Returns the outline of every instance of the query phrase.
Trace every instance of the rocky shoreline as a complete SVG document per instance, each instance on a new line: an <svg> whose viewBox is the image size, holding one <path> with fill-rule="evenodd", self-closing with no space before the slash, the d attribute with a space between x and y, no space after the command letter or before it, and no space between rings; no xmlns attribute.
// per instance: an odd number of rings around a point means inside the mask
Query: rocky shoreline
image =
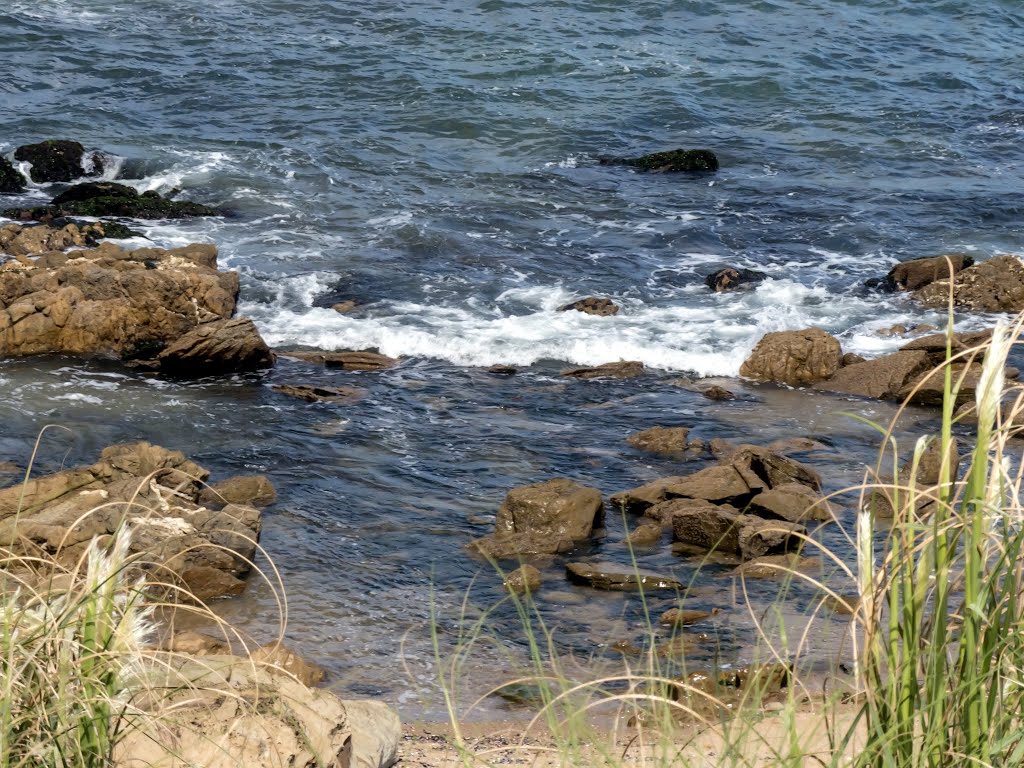
<svg viewBox="0 0 1024 768"><path fill-rule="evenodd" d="M270 350L251 320L235 316L240 288L238 273L219 270L215 245L194 244L178 248L126 248L109 241L131 234L124 223L104 218L143 219L223 215L216 209L144 193L114 182L85 181L60 192L47 205L4 210L16 222L0 225L0 359L55 354L116 359L129 367L176 377L200 377L264 371L274 366L278 355L314 365L367 372L383 371L401 363L374 351ZM681 427L644 425L627 442L639 450L709 462L697 472L668 476L605 498L600 490L568 478L554 478L510 490L495 519L495 531L468 544L470 552L503 566L507 590L534 594L553 578L596 590L682 591L685 586L670 574L612 565L595 559L572 559L556 577L550 567L551 555L573 553L596 534L607 508L626 513L636 524L627 537L630 547L653 547L666 540L673 552L701 563L712 557L738 579L773 578L788 570L817 568L818 562L801 554L812 530L836 519L817 473L791 457L785 447L696 440ZM106 448L96 463L0 489L0 523L6 549L73 562L93 538L109 537L125 519L133 526L138 568L203 600L241 593L254 558L261 525L259 505L273 499L273 486L256 476L205 486L209 473L177 452L140 442ZM739 370L744 380L860 397L936 405L940 400L948 339L942 334L918 335L896 352L870 360L844 352L838 339L818 328L766 334ZM900 263L870 289L910 292L923 306L943 307L949 296L956 311L1017 312L1024 310L1024 262L1003 255L979 263L959 255ZM174 652L214 660L238 689L279 690L282 701L311 696L321 720L306 727L326 734L317 749L334 755L338 765L391 765L396 747L376 745L360 758L357 730L347 725L346 705L323 691L281 690L296 683L287 662L271 656L266 666L289 673L275 682L261 672L240 680L231 671L241 663L231 650L199 639L199 648ZM30 163L34 183L68 183L102 172L103 154L60 140L18 148L14 158ZM956 334L950 343L962 402L967 408L980 375L980 359L974 352L988 334ZM699 154L660 153L644 158L602 160L650 172L714 172L717 158ZM296 384L274 385L275 392L313 402L349 404L361 399L360 389ZM610 361L604 365L563 370L566 381L634 378L646 374L639 361ZM728 268L706 277L711 291L743 290L765 277L753 271ZM660 622L684 639L714 616L682 605ZM608 318L622 310L608 297L586 297L558 308ZM25 188L18 169L0 157L0 193L16 193ZM723 697L741 685L704 672L690 673L710 679L708 691ZM366 731L395 732L390 713L380 709ZM728 389L713 386L702 391L711 400L731 399ZM927 488L938 480L924 469L912 480ZM512 376L515 367L499 366L492 373ZM623 638L618 651L630 652L633 638ZM305 758L294 738L293 759Z"/></svg>

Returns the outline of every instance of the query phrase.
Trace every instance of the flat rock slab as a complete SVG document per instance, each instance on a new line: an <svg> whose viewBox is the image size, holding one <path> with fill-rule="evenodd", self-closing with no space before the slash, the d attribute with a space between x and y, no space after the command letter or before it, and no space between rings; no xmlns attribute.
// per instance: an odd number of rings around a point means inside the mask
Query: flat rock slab
<svg viewBox="0 0 1024 768"><path fill-rule="evenodd" d="M566 565L567 577L571 582L604 590L669 590L678 591L684 586L675 578L642 569L636 569L612 563L591 563L573 562Z"/></svg>
<svg viewBox="0 0 1024 768"><path fill-rule="evenodd" d="M928 353L920 349L911 349L897 352L875 359L846 366L840 369L829 380L813 385L816 389L878 399L891 399L897 396L907 382L930 366Z"/></svg>
<svg viewBox="0 0 1024 768"><path fill-rule="evenodd" d="M347 370L372 371L387 369L397 364L398 360L370 350L333 352L329 351L284 351L278 350L278 354L288 358L321 365L332 368L339 368Z"/></svg>
<svg viewBox="0 0 1024 768"><path fill-rule="evenodd" d="M356 402L366 394L364 389L350 387L333 387L309 385L296 385L282 384L272 386L273 391L310 402L319 402L343 404L351 404Z"/></svg>
<svg viewBox="0 0 1024 768"><path fill-rule="evenodd" d="M636 361L623 361L621 362L608 363L594 367L567 369L562 371L561 375L565 377L585 380L590 379L613 378L621 379L638 377L646 373L643 363Z"/></svg>

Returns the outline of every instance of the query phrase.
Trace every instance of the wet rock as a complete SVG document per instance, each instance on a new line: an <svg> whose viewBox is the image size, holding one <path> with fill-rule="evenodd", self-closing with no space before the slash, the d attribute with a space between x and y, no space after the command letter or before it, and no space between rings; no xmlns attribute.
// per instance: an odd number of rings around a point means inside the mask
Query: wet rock
<svg viewBox="0 0 1024 768"><path fill-rule="evenodd" d="M232 504L217 512L204 508L199 501L202 485L209 473L180 454L144 442L107 447L96 464L41 477L0 491L0 544L17 554L50 558L60 563L75 563L93 538L112 535L123 522L132 528L131 552L139 556L133 567L142 569L158 581L181 584L202 600L238 592L254 558L261 525L258 509Z"/></svg>
<svg viewBox="0 0 1024 768"><path fill-rule="evenodd" d="M86 246L97 238L105 236L104 227L102 223L82 224L69 223L62 226L39 225L31 226L24 226L17 224L8 224L0 227L0 252L18 256L22 255L33 256L64 250L68 248Z"/></svg>
<svg viewBox="0 0 1024 768"><path fill-rule="evenodd" d="M571 582L603 590L632 590L641 589L645 591L660 590L679 590L683 586L676 578L641 569L609 563L591 563L573 562L566 565L567 577Z"/></svg>
<svg viewBox="0 0 1024 768"><path fill-rule="evenodd" d="M48 140L36 144L24 145L17 148L14 154L15 160L31 162L30 177L35 183L68 182L87 175L83 163L86 154L84 146L78 142L67 140ZM94 152L91 157L95 170L102 171L102 156Z"/></svg>
<svg viewBox="0 0 1024 768"><path fill-rule="evenodd" d="M347 370L372 371L384 370L397 364L397 360L370 350L329 352L325 351L284 351L278 350L278 354L289 358L323 365L330 368L339 368Z"/></svg>
<svg viewBox="0 0 1024 768"><path fill-rule="evenodd" d="M692 445L688 439L689 428L683 427L665 427L657 426L630 435L626 438L626 442L635 448L655 454L669 456L680 456L686 454Z"/></svg>
<svg viewBox="0 0 1024 768"><path fill-rule="evenodd" d="M222 211L194 202L171 200L151 191L139 194L134 188L110 182L80 184L57 196L50 205L27 208L5 210L4 215L15 219L45 221L64 216L123 217L147 220L192 218L223 215Z"/></svg>
<svg viewBox="0 0 1024 768"><path fill-rule="evenodd" d="M626 543L632 547L653 545L660 542L662 534L662 526L659 524L643 524L634 529L626 538Z"/></svg>
<svg viewBox="0 0 1024 768"><path fill-rule="evenodd" d="M161 370L179 376L201 376L232 372L251 371L273 367L275 357L260 335L253 322L246 317L211 321L198 326L180 337L165 348L157 357Z"/></svg>
<svg viewBox="0 0 1024 768"><path fill-rule="evenodd" d="M191 656L200 656L229 654L231 650L230 644L223 639L204 634L191 631L180 631L175 633L164 642L161 648L171 653L184 654Z"/></svg>
<svg viewBox="0 0 1024 768"><path fill-rule="evenodd" d="M741 564L732 572L733 576L751 579L782 579L793 578L793 573L812 573L821 569L821 562L819 558L804 557L795 552L791 552L786 554L762 556Z"/></svg>
<svg viewBox="0 0 1024 768"><path fill-rule="evenodd" d="M842 368L828 380L814 385L816 389L878 399L894 399L908 382L931 365L927 353L920 350L910 351L900 351L871 360L846 366Z"/></svg>
<svg viewBox="0 0 1024 768"><path fill-rule="evenodd" d="M827 379L839 370L842 354L838 340L821 329L810 328L798 331L785 331L766 334L757 344L749 357L741 366L740 375L747 378L786 384L790 386L803 386Z"/></svg>
<svg viewBox="0 0 1024 768"><path fill-rule="evenodd" d="M347 314L355 310L358 306L356 302L352 300L345 300L347 301L338 302L332 305L331 308L332 309L340 314Z"/></svg>
<svg viewBox="0 0 1024 768"><path fill-rule="evenodd" d="M750 487L737 469L731 465L721 465L707 468L683 478L678 482L666 488L666 498L684 497L692 499L704 500L718 504L734 504L743 507L757 490Z"/></svg>
<svg viewBox="0 0 1024 768"><path fill-rule="evenodd" d="M802 526L784 521L771 521L750 515L735 514L724 507L710 507L702 509L694 509L675 512L672 518L673 535L676 540L711 551L715 550L737 554L747 560L770 554L784 553L789 550L799 549L802 543L798 535L805 535L806 531Z"/></svg>
<svg viewBox="0 0 1024 768"><path fill-rule="evenodd" d="M494 375L503 376L512 376L517 374L518 370L514 366L506 365L493 365L485 369L486 372Z"/></svg>
<svg viewBox="0 0 1024 768"><path fill-rule="evenodd" d="M713 172L718 170L719 164L718 159L712 151L705 149L687 150L683 148L667 151L648 154L633 158L600 157L599 162L603 165L624 165L655 173L668 172Z"/></svg>
<svg viewBox="0 0 1024 768"><path fill-rule="evenodd" d="M200 495L200 502L207 505L216 505L239 504L260 507L264 507L276 501L276 491L270 480L264 475L241 475L228 478L203 489Z"/></svg>
<svg viewBox="0 0 1024 768"><path fill-rule="evenodd" d="M705 397L714 401L724 401L736 399L736 395L729 390L717 385L712 385L700 389L701 394Z"/></svg>
<svg viewBox="0 0 1024 768"><path fill-rule="evenodd" d="M762 492L752 499L747 509L752 514L771 519L779 519L797 523L808 521L827 521L833 518L828 502L806 486L798 483L787 483Z"/></svg>
<svg viewBox="0 0 1024 768"><path fill-rule="evenodd" d="M944 400L945 384L945 365L929 370L905 383L896 395L899 400L909 399L911 403L922 405L941 406ZM982 369L981 362L966 364L955 364L950 365L954 386L959 385L957 396L957 404L974 400L977 387L980 380Z"/></svg>
<svg viewBox="0 0 1024 768"><path fill-rule="evenodd" d="M0 156L0 194L12 194L22 192L25 188L25 179L17 169L4 157Z"/></svg>
<svg viewBox="0 0 1024 768"><path fill-rule="evenodd" d="M595 524L601 521L603 510L603 500L598 490L564 478L556 479L511 489L497 514L494 535L471 543L471 547L479 553L496 558L503 558L517 554L541 554L565 551L567 544L588 538Z"/></svg>
<svg viewBox="0 0 1024 768"><path fill-rule="evenodd" d="M953 280L953 302L955 307L971 311L990 312L1019 312L1024 310L1024 264L1017 256L1003 255L972 266L957 274ZM914 293L914 297L929 307L945 308L948 302L949 290L949 279L932 282Z"/></svg>
<svg viewBox="0 0 1024 768"><path fill-rule="evenodd" d="M973 257L960 254L910 260L895 265L882 280L871 281L869 287L874 287L884 291L913 291L918 290L938 280L948 279L952 271L953 275L974 264Z"/></svg>
<svg viewBox="0 0 1024 768"><path fill-rule="evenodd" d="M603 364L599 366L562 370L561 376L580 379L620 378L618 379L632 378L642 375L645 371L643 363L635 361L622 361Z"/></svg>
<svg viewBox="0 0 1024 768"><path fill-rule="evenodd" d="M718 613L717 608L712 611L692 609L673 608L663 613L659 619L659 624L673 627L684 626L694 624L707 619Z"/></svg>
<svg viewBox="0 0 1024 768"><path fill-rule="evenodd" d="M672 521L677 512L708 512L715 513L721 510L735 515L739 515L739 509L727 504L716 504L702 499L684 498L672 498L648 507L644 513L645 517L658 521L662 525L671 527Z"/></svg>
<svg viewBox="0 0 1024 768"><path fill-rule="evenodd" d="M334 387L307 385L295 385L283 384L272 386L272 390L278 393L312 402L319 402L349 404L355 403L365 394L365 390L351 387Z"/></svg>
<svg viewBox="0 0 1024 768"><path fill-rule="evenodd" d="M215 264L216 250L211 246L194 246L170 250L147 248L128 251L106 241L95 249L45 254L28 264L9 262L0 266L0 357L53 353L81 355L111 355L127 359L151 357L201 324L232 317L240 285L237 272L219 272L208 264ZM45 231L39 235L51 246L56 233ZM75 237L69 226L59 231L59 236ZM24 235L18 231L12 243Z"/></svg>
<svg viewBox="0 0 1024 768"><path fill-rule="evenodd" d="M740 289L749 288L767 279L767 274L754 270L730 267L726 267L706 277L704 283L717 293L726 292Z"/></svg>
<svg viewBox="0 0 1024 768"><path fill-rule="evenodd" d="M620 510L632 514L645 514L649 508L669 498L666 492L668 488L677 484L686 478L679 476L673 476L656 480L642 486L613 494L610 498L611 503Z"/></svg>
<svg viewBox="0 0 1024 768"><path fill-rule="evenodd" d="M560 312L575 310L587 314L599 316L612 316L619 312L620 307L607 298L591 297L587 297L563 306L559 308Z"/></svg>
<svg viewBox="0 0 1024 768"><path fill-rule="evenodd" d="M518 594L527 593L535 593L541 585L542 581L542 573L535 567L529 564L525 564L508 574L504 582L504 586L507 591Z"/></svg>
<svg viewBox="0 0 1024 768"><path fill-rule="evenodd" d="M832 449L827 445L819 441L812 438L802 437L795 437L793 438L782 438L773 442L768 445L767 449L772 452L784 455L788 455L794 453L805 453L813 451L831 451Z"/></svg>

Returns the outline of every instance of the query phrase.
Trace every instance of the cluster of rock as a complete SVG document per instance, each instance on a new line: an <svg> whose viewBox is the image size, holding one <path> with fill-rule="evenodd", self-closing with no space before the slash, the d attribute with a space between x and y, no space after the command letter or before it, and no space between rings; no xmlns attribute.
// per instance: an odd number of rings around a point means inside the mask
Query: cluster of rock
<svg viewBox="0 0 1024 768"><path fill-rule="evenodd" d="M52 353L113 356L128 360L147 361L153 367L176 374L193 375L269 368L275 358L250 320L234 317L239 288L238 273L217 271L217 250L213 245L196 244L174 249L146 248L126 249L107 241L94 248L64 250L87 244L90 234L103 233L104 224L54 226L9 224L0 228L0 252L12 257L0 265L0 358Z"/></svg>
<svg viewBox="0 0 1024 768"><path fill-rule="evenodd" d="M831 520L831 511L820 495L821 483L817 474L797 461L765 448L745 444L723 456L717 464L688 475L667 477L611 496L611 503L624 512L642 517L629 541L654 543L669 529L678 551L690 553L721 553L742 562L799 552L806 533L805 522ZM604 500L599 490L562 478L511 489L498 512L494 534L475 540L469 546L473 551L496 560L571 552L603 523ZM679 589L682 585L672 577L604 563L568 563L566 576L573 582L603 589ZM539 573L518 571L509 577L509 589L537 588Z"/></svg>
<svg viewBox="0 0 1024 768"><path fill-rule="evenodd" d="M851 354L844 354L837 339L821 329L809 328L802 330L769 333L761 339L740 369L740 375L752 379L877 399L904 400L923 405L937 405L942 403L948 337L940 333L914 339L895 352L870 360ZM959 384L958 401L972 400L981 372L981 355L974 354L989 338L990 332L954 334L950 343L954 358L950 364L954 381ZM1013 368L1006 368L1006 378L1016 378L1019 372Z"/></svg>

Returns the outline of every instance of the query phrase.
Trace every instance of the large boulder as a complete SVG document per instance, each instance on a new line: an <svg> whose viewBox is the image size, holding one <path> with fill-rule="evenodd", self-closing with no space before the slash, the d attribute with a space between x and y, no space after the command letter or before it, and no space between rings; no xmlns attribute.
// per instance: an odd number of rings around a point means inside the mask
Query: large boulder
<svg viewBox="0 0 1024 768"><path fill-rule="evenodd" d="M823 330L816 328L808 328L803 330L768 333L757 343L750 356L741 366L739 375L752 379L780 383L792 386L804 386L830 378L839 370L842 358L842 350L838 340Z"/></svg>
<svg viewBox="0 0 1024 768"><path fill-rule="evenodd" d="M951 273L955 274L972 265L974 261L972 257L960 254L916 259L899 263L891 269L884 279L869 281L869 287L875 287L884 291L915 291L938 280L948 279Z"/></svg>
<svg viewBox="0 0 1024 768"><path fill-rule="evenodd" d="M217 271L215 246L198 244L173 249L145 248L125 250L107 241L96 248L66 252L47 251L34 258L23 257L0 265L0 357L55 353L116 356L126 359L152 358L171 348L162 361L165 369L181 372L201 360L204 367L198 373L229 370L244 370L269 364L271 354L248 321L214 322L227 320L233 316L239 289L238 273ZM75 239L70 226L53 233L34 227L47 238L40 247L54 246L56 237ZM11 243L26 249L35 248L20 232Z"/></svg>
<svg viewBox="0 0 1024 768"><path fill-rule="evenodd" d="M953 280L953 302L956 307L972 311L991 312L1019 312L1024 310L1024 264L1018 256L1002 255L972 266L958 273ZM935 281L915 292L914 296L928 306L943 309L948 303L951 282L946 279Z"/></svg>
<svg viewBox="0 0 1024 768"><path fill-rule="evenodd" d="M669 172L713 172L718 170L719 162L716 156L711 150L705 149L688 150L684 149L676 149L667 151L652 153L633 158L601 157L598 162L603 165L623 165L633 167L643 171L658 173Z"/></svg>
<svg viewBox="0 0 1024 768"><path fill-rule="evenodd" d="M102 155L93 152L87 159L84 146L79 142L68 140L48 140L39 143L21 146L16 149L14 155L15 160L30 162L30 177L35 183L68 182L88 175L83 161L90 160L94 172L102 170Z"/></svg>
<svg viewBox="0 0 1024 768"><path fill-rule="evenodd" d="M172 374L193 376L258 370L271 367L274 362L273 354L260 335L253 322L247 318L234 318L213 321L199 325L170 344L157 357L161 370Z"/></svg>
<svg viewBox="0 0 1024 768"><path fill-rule="evenodd" d="M261 525L260 512L253 507L230 504L215 512L199 504L208 471L186 459L182 453L143 443L109 446L95 464L38 478L0 490L0 545L18 554L43 557L67 564L76 562L93 538L111 536L122 523L132 526L131 551L139 556L134 564L164 583L180 584L201 600L240 592L255 555Z"/></svg>
<svg viewBox="0 0 1024 768"><path fill-rule="evenodd" d="M10 194L22 192L25 188L25 179L17 169L4 157L0 156L0 194Z"/></svg>
<svg viewBox="0 0 1024 768"><path fill-rule="evenodd" d="M241 765L257 768L388 768L396 762L402 727L396 713L380 701L343 701L328 691L310 688L284 670L265 661L228 655L206 655L198 658L177 654L155 654L143 661L137 673L143 681L145 694L132 704L153 715L128 720L111 762L117 768L182 768L201 765L207 768L234 768Z"/></svg>
<svg viewBox="0 0 1024 768"><path fill-rule="evenodd" d="M479 552L496 557L506 557L510 554L538 554L565 551L566 543L587 539L602 516L603 504L601 494L598 490L565 478L559 478L517 488L509 492L497 515L494 535L471 545Z"/></svg>
<svg viewBox="0 0 1024 768"><path fill-rule="evenodd" d="M928 354L921 350L902 350L882 357L846 366L840 369L829 380L814 384L814 388L823 390L879 399L893 399L902 391L906 384L931 365Z"/></svg>

